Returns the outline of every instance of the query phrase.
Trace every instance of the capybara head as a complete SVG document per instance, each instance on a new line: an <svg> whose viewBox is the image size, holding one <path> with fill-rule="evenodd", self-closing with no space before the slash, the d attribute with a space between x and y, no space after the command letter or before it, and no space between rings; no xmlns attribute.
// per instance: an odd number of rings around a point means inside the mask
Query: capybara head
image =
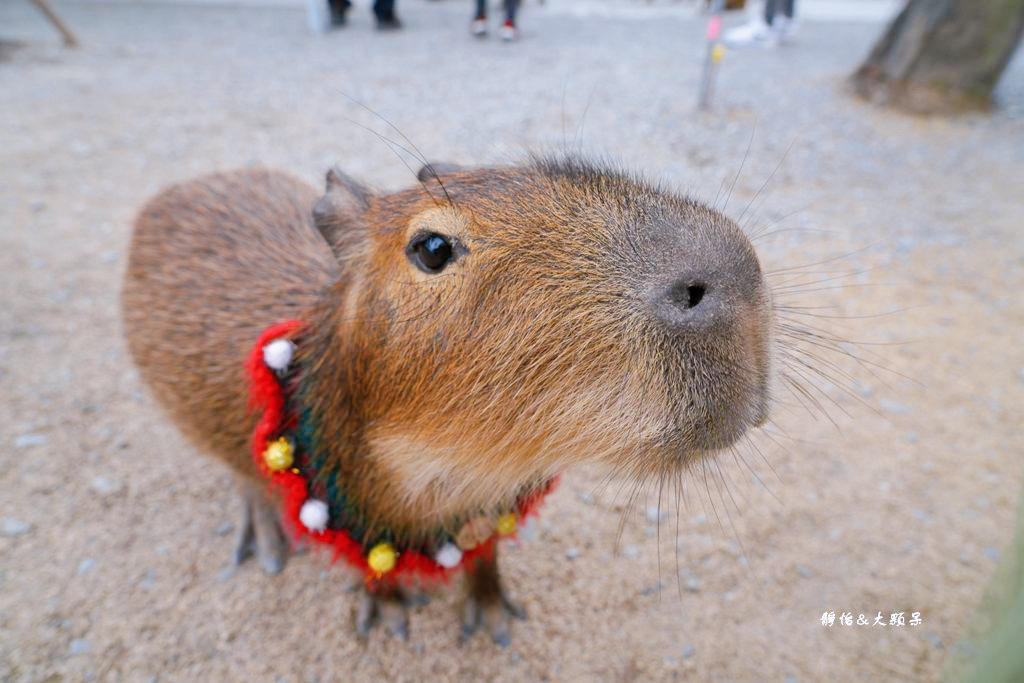
<svg viewBox="0 0 1024 683"><path fill-rule="evenodd" d="M328 192L315 208L315 220L342 264L343 276L316 316L311 342L300 351L306 367L308 404L328 443L343 444L334 459L374 462L375 477L385 477L403 499L386 501L391 518L439 519L476 504L487 505L575 462L598 460L639 476L677 469L730 444L767 417L771 360L771 298L753 248L738 226L721 213L618 171L575 160L535 159L521 167L447 172L430 179L424 187L379 197L337 171L328 174ZM384 490L367 481L364 491Z"/></svg>

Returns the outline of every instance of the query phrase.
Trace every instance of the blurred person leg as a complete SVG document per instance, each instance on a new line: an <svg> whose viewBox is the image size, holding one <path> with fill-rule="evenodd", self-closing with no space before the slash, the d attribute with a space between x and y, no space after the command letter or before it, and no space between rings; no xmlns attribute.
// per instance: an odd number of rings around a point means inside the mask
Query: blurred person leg
<svg viewBox="0 0 1024 683"><path fill-rule="evenodd" d="M380 30L394 30L399 29L403 26L395 14L394 8L395 0L375 0L373 10L377 20L377 28Z"/></svg>
<svg viewBox="0 0 1024 683"><path fill-rule="evenodd" d="M516 24L516 15L518 7L518 0L504 0L505 10L505 20L501 30L501 39L507 42L515 40L518 36L518 32Z"/></svg>
<svg viewBox="0 0 1024 683"><path fill-rule="evenodd" d="M477 37L485 37L487 34L487 9L486 4L487 0L476 0L476 11L475 16L471 24L471 33Z"/></svg>
<svg viewBox="0 0 1024 683"><path fill-rule="evenodd" d="M783 42L790 40L795 36L797 28L797 23L795 19L795 0L775 0L776 11L773 20L768 22L771 26L779 40Z"/></svg>
<svg viewBox="0 0 1024 683"><path fill-rule="evenodd" d="M328 0L328 4L330 11L330 22L333 27L340 27L346 25L346 20L347 12L351 5L350 0Z"/></svg>

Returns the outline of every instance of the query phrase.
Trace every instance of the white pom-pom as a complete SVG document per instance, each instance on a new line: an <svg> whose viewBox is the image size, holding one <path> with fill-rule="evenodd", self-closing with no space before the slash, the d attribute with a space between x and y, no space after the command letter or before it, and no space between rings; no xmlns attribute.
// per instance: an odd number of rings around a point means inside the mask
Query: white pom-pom
<svg viewBox="0 0 1024 683"><path fill-rule="evenodd" d="M326 528L329 516L329 509L327 504L323 501L311 498L304 502L300 510L299 518L303 525L311 531L318 532L323 532Z"/></svg>
<svg viewBox="0 0 1024 683"><path fill-rule="evenodd" d="M278 339L264 346L263 351L263 358L266 365L272 369L282 371L286 369L291 361L295 347L295 344L288 340L284 339Z"/></svg>
<svg viewBox="0 0 1024 683"><path fill-rule="evenodd" d="M460 562L462 558L462 551L454 544L449 542L440 548L435 555L435 561L441 566L450 569L456 567Z"/></svg>

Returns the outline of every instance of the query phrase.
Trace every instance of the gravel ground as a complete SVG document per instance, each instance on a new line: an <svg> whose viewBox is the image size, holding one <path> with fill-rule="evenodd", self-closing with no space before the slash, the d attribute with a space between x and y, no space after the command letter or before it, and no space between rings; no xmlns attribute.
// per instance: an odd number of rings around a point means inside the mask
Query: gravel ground
<svg viewBox="0 0 1024 683"><path fill-rule="evenodd" d="M345 32L311 38L301 10L57 2L84 47L66 52L28 2L0 4L0 142L0 382L0 518L0 678L7 680L572 680L695 679L820 680L936 679L959 637L1009 541L1021 486L1024 288L1024 63L1018 57L999 88L1000 112L950 121L903 118L848 99L841 83L880 32L880 25L806 23L798 44L773 52L729 52L723 66L712 113L693 112L703 25L687 12L589 12L586 5L524 8L521 43L475 42L466 33L469 4L401 2L406 31L380 36L361 5ZM133 214L148 196L172 181L253 162L280 167L317 183L332 162L386 190L411 184L409 171L365 125L392 134L345 94L386 115L431 158L478 164L514 159L525 149L579 148L602 153L719 207L742 166L726 210L749 226L783 301L795 317L854 343L813 362L839 385L816 382L820 408L781 388L773 426L742 447L746 465L730 457L691 479L684 499L659 522L652 495L627 511L618 481L602 487L603 471L571 471L530 539L506 553L510 586L531 612L506 650L479 639L456 648L455 596L444 594L414 615L408 644L375 633L364 647L349 632L354 598L342 589L341 570L316 553L298 556L274 579L249 566L227 569L237 504L224 469L191 453L142 389L120 341L117 296ZM861 614L921 613L920 626L841 626L841 613Z"/></svg>

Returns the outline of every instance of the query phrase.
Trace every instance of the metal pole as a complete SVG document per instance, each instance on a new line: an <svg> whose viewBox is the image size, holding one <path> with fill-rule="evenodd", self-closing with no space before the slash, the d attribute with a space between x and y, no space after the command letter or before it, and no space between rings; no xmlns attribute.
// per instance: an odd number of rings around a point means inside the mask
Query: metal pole
<svg viewBox="0 0 1024 683"><path fill-rule="evenodd" d="M698 108L704 110L709 109L711 96L713 92L713 83L718 64L724 55L724 49L718 40L721 33L722 23L721 13L724 9L724 0L713 0L711 7L711 15L709 19L706 34L707 46L703 68L699 93Z"/></svg>

